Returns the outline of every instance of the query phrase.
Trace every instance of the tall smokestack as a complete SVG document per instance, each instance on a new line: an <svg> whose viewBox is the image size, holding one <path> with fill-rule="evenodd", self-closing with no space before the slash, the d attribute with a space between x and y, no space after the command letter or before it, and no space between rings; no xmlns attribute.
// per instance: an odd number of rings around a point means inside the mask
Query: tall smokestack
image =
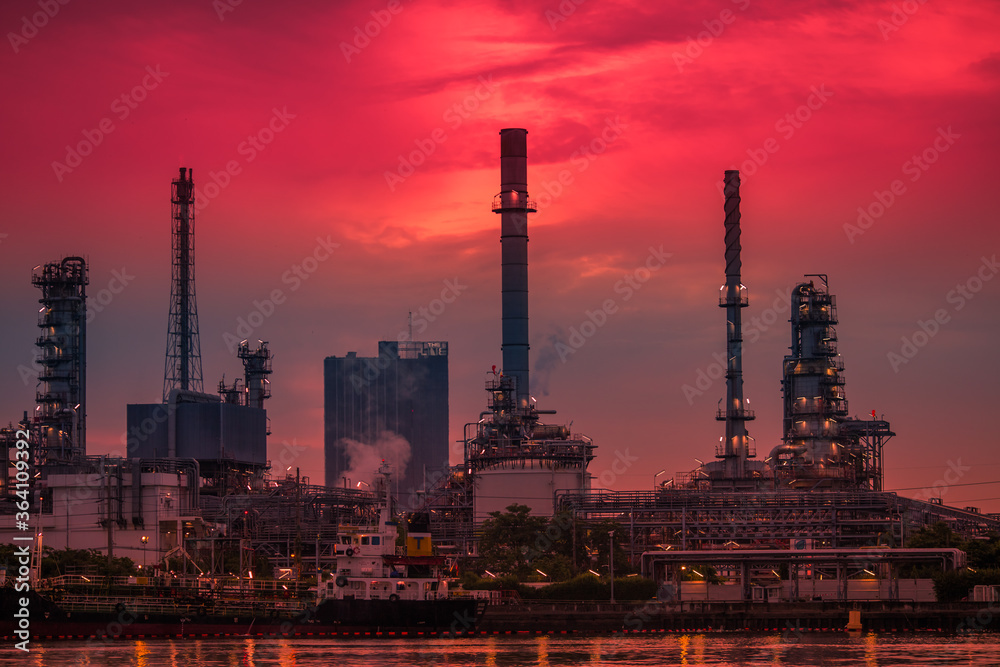
<svg viewBox="0 0 1000 667"><path fill-rule="evenodd" d="M726 282L720 296L720 307L726 308L727 320L727 386L726 407L718 412L717 419L726 423L724 447L717 455L725 461L725 477L732 479L744 479L747 474L746 461L749 455L748 438L745 422L754 418L753 413L745 408L743 396L741 310L748 305L746 290L741 282L740 205L740 178L738 170L726 170L724 191Z"/></svg>
<svg viewBox="0 0 1000 667"><path fill-rule="evenodd" d="M516 378L516 394L518 407L527 407L529 394L528 317L527 214L536 210L534 203L528 199L526 141L527 129L508 128L500 130L501 144L501 192L494 197L493 212L501 214L502 272L502 350L504 375Z"/></svg>

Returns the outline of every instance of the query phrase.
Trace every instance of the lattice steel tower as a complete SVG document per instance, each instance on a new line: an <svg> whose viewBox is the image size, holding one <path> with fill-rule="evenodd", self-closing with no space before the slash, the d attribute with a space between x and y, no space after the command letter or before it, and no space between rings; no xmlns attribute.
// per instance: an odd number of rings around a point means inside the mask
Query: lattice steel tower
<svg viewBox="0 0 1000 667"><path fill-rule="evenodd" d="M203 384L197 311L195 295L195 254L194 241L195 195L193 183L193 170L181 167L179 178L172 181L172 245L173 253L171 297L163 391L163 401L167 401L171 389L178 389L203 392Z"/></svg>

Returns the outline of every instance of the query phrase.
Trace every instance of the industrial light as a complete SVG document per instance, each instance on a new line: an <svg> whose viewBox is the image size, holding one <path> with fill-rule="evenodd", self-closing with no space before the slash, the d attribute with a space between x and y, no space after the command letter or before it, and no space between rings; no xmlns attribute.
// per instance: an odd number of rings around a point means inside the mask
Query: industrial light
<svg viewBox="0 0 1000 667"><path fill-rule="evenodd" d="M602 576L597 572L591 569L587 570L594 575L598 577Z"/></svg>
<svg viewBox="0 0 1000 667"><path fill-rule="evenodd" d="M541 570L536 568L536 572L537 572L543 576L548 577L549 575Z"/></svg>

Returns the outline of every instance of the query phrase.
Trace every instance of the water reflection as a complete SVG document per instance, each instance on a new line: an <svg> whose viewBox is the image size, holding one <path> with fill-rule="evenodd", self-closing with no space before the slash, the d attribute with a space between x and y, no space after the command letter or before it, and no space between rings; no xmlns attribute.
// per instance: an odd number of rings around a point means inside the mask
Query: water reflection
<svg viewBox="0 0 1000 667"><path fill-rule="evenodd" d="M780 635L668 634L638 636L582 637L564 636L498 636L485 638L344 640L324 639L270 639L142 640L110 643L64 642L33 643L31 653L18 658L17 665L52 667L101 665L139 667L325 667L329 665L388 664L404 667L471 666L528 666L563 667L573 665L609 666L684 665L732 665L784 667L835 667L861 665L877 667L948 665L994 665L1000 652L1000 635L955 636L934 634L850 636L846 633L808 633Z"/></svg>
<svg viewBox="0 0 1000 667"><path fill-rule="evenodd" d="M865 661L866 667L877 667L876 654L877 638L874 632L867 635L864 639L865 649Z"/></svg>

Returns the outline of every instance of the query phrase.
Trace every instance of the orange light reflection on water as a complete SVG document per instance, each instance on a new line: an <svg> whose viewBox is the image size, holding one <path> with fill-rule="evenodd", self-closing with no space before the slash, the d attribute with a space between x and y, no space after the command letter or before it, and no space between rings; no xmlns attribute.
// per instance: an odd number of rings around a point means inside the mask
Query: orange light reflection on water
<svg viewBox="0 0 1000 667"><path fill-rule="evenodd" d="M877 652L877 637L874 632L870 632L864 637L865 653L865 661L866 667L878 667Z"/></svg>
<svg viewBox="0 0 1000 667"><path fill-rule="evenodd" d="M691 640L689 635L683 635L677 639L680 649L680 664L683 666L689 665L688 658L689 645Z"/></svg>
<svg viewBox="0 0 1000 667"><path fill-rule="evenodd" d="M288 639L283 639L279 641L279 653L282 667L289 666L293 667L298 664L298 649L296 645L296 642Z"/></svg>

